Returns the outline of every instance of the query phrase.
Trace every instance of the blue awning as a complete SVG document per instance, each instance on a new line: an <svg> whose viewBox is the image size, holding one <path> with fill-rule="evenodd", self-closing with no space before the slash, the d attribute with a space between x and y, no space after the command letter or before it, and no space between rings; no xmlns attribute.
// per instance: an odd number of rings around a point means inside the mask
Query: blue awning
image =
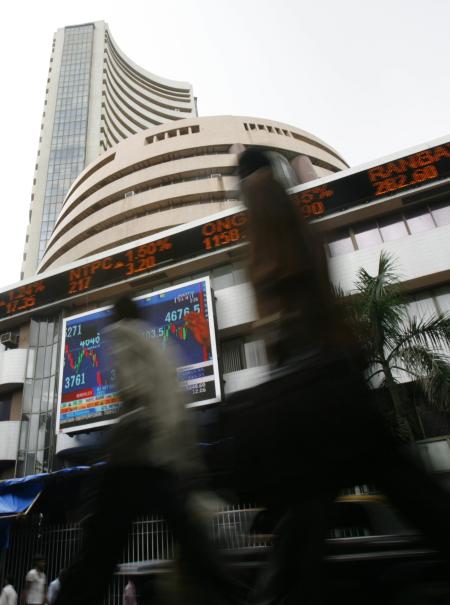
<svg viewBox="0 0 450 605"><path fill-rule="evenodd" d="M46 486L51 484L53 479L60 479L66 477L86 474L90 471L104 465L104 463L99 463L92 466L80 466L65 468L55 472L49 473L44 473L8 480L0 481L0 550L8 548L10 541L10 532L12 524L15 518L26 515L30 512L45 490ZM70 489L68 495L70 498Z"/></svg>
<svg viewBox="0 0 450 605"><path fill-rule="evenodd" d="M91 466L79 466L66 468L50 473L43 473L14 479L6 480L0 482L0 520L6 516L16 515L26 513L30 507L37 499L41 493L45 488L46 484L50 479L67 476L73 474L86 473L98 465Z"/></svg>

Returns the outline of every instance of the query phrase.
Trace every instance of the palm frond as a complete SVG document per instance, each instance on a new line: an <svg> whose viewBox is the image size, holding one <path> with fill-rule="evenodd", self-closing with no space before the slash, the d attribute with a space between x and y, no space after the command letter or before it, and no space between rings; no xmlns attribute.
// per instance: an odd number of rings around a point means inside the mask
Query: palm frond
<svg viewBox="0 0 450 605"><path fill-rule="evenodd" d="M388 358L394 358L401 350L411 346L422 346L434 350L441 349L448 345L450 341L450 314L436 314L428 318L418 319L415 317L406 319L405 321L393 335L393 344Z"/></svg>
<svg viewBox="0 0 450 605"><path fill-rule="evenodd" d="M390 349L396 342L396 326L400 325L407 315L407 309L404 297L400 290L400 281L398 276L396 263L392 257L383 251L380 255L378 270L378 274L374 276L370 275L363 267L358 272L355 285L357 293L355 304L355 313L370 325L370 336L374 349L380 351L387 344Z"/></svg>
<svg viewBox="0 0 450 605"><path fill-rule="evenodd" d="M450 409L450 358L446 355L435 351L431 351L427 348L419 345L409 347L402 351L399 357L401 359L403 367L402 369L414 377L420 385L425 394L430 405L440 410L446 410Z"/></svg>
<svg viewBox="0 0 450 605"><path fill-rule="evenodd" d="M430 404L431 405L441 411L448 411L450 408L450 366L449 359L435 353L431 371L425 378L420 380L421 385Z"/></svg>

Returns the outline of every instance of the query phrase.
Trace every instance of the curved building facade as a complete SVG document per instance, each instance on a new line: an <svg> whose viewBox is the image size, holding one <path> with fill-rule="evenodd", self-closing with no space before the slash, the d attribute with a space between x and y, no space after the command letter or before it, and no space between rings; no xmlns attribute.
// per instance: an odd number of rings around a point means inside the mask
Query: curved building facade
<svg viewBox="0 0 450 605"><path fill-rule="evenodd" d="M190 84L162 78L143 69L124 55L112 38L105 24L104 35L102 95L100 137L99 141L100 151L105 151L129 136L153 126L195 115L195 102Z"/></svg>
<svg viewBox="0 0 450 605"><path fill-rule="evenodd" d="M196 115L195 101L191 86L188 82L165 79L145 70L137 65L124 54L113 40L105 22L95 22L59 29L54 36L48 75L37 160L35 170L24 253L21 278L33 275L42 256L67 192L82 170L102 153L126 138L150 127Z"/></svg>
<svg viewBox="0 0 450 605"><path fill-rule="evenodd" d="M238 153L245 147L257 147L276 154L277 163L288 185L294 186L312 178L332 174L346 167L345 162L337 152L319 139L308 133L283 123L247 117L218 116L186 119L175 124L154 127L127 139L89 165L74 182L65 200L39 267L40 272L60 266L168 228L230 208L238 204L238 182L235 173Z"/></svg>

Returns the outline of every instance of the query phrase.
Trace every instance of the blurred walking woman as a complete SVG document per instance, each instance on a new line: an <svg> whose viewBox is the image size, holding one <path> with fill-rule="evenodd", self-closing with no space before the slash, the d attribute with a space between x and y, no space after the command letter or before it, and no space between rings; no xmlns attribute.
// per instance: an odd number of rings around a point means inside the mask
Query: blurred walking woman
<svg viewBox="0 0 450 605"><path fill-rule="evenodd" d="M319 351L347 348L351 343L351 335L336 315L323 248L275 177L268 159L261 153L250 150L242 154L240 165L242 178L241 191L249 214L248 233L250 248L248 263L249 275L255 291L257 307L260 319L257 325L266 340L270 361L276 365L282 365L300 357L306 360L318 355Z"/></svg>
<svg viewBox="0 0 450 605"><path fill-rule="evenodd" d="M276 539L269 567L261 577L255 596L255 602L268 604L280 601L310 603L320 602L321 564L332 504L340 488L364 482L375 483L392 498L395 504L448 555L450 547L449 499L433 481L400 453L373 404L363 376L363 359L356 340L338 312L332 294L324 251L319 239L276 179L268 157L255 150L248 150L240 156L239 167L242 197L248 211L248 273L254 289L259 317L255 327L265 341L272 369L267 382L240 395L253 403L243 407L236 442L237 459L245 482L252 483L254 490L265 505L285 512L276 534Z"/></svg>

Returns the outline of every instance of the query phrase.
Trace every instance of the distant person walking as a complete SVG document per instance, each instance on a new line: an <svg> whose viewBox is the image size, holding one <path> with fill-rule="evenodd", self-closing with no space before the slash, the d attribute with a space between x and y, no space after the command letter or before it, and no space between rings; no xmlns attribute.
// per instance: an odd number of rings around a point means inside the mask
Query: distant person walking
<svg viewBox="0 0 450 605"><path fill-rule="evenodd" d="M0 595L0 605L17 605L17 594L15 590L9 577L7 575L4 579L3 586Z"/></svg>
<svg viewBox="0 0 450 605"><path fill-rule="evenodd" d="M136 589L135 583L129 578L124 590L123 597L123 605L138 605Z"/></svg>
<svg viewBox="0 0 450 605"><path fill-rule="evenodd" d="M23 600L26 605L45 605L47 598L47 579L44 572L45 568L45 558L41 555L36 555L33 559L33 568L27 573L26 578L25 588L23 596Z"/></svg>
<svg viewBox="0 0 450 605"><path fill-rule="evenodd" d="M59 594L61 586L61 582L64 577L66 570L62 569L59 574L57 578L56 578L50 583L48 587L47 600L49 605L54 605Z"/></svg>
<svg viewBox="0 0 450 605"><path fill-rule="evenodd" d="M140 321L138 308L130 298L123 298L115 304L115 322L108 328L107 335L110 341L110 350L122 404L121 415L112 432L109 466L105 472L94 513L87 527L83 550L81 556L62 581L57 605L98 605L104 597L116 565L126 544L133 519L142 514L151 512L163 515L174 532L189 570L201 586L205 602L231 603L237 589L219 563L218 555L209 540L205 526L190 512L195 488L203 469L196 444L195 433L176 374L175 366L157 344L145 337L146 325Z"/></svg>
<svg viewBox="0 0 450 605"><path fill-rule="evenodd" d="M250 485L268 507L285 513L278 527L268 568L261 574L253 600L258 605L321 603L321 567L332 504L340 488L362 483L373 483L385 492L396 506L448 557L450 553L450 500L446 493L426 474L401 452L373 403L363 375L364 361L356 340L337 310L331 290L324 250L313 229L309 226L275 177L268 157L255 150L248 150L241 155L239 163L242 197L248 209L249 275L254 288L259 316L256 328L266 343L272 369L266 382L236 396L252 403L241 406L242 412L236 420L236 462L243 486Z"/></svg>

